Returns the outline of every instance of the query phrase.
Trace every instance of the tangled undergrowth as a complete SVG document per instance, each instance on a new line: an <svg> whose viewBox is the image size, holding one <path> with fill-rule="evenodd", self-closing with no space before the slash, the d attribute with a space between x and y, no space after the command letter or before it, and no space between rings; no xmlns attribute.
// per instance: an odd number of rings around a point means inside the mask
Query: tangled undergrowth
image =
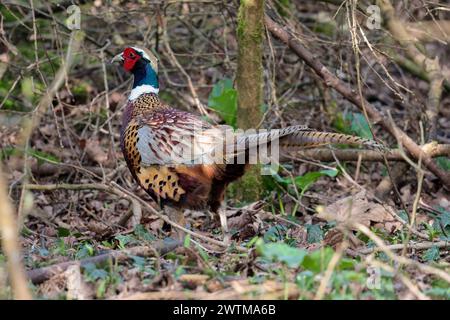
<svg viewBox="0 0 450 320"><path fill-rule="evenodd" d="M347 150L344 145L333 148L336 158L325 161L312 153L290 154L277 173L264 177L265 196L257 202L243 203L236 198L234 186L229 187L227 209L234 242L228 247L221 246L221 232L208 212L185 212L188 228L192 231L181 244L168 238L171 229L157 214L159 209L134 182L124 163L119 146L120 119L129 89L131 77L107 62L126 45L137 44L154 49L160 60L161 99L175 107L204 115L210 122L234 125L236 117L236 92L233 86L237 59L236 25L237 1L213 1L153 3L144 5L139 2L79 2L82 14L79 48L73 56L72 67L29 136L23 134L40 103L64 64L68 47L73 46L74 35L65 25L66 8L34 0L34 9L28 2L0 5L2 27L0 49L0 153L10 196L17 210L23 261L34 297L46 299L179 299L429 299L450 299L449 272L450 197L442 182L411 156L411 161L358 161L358 156L346 161L337 161ZM437 140L443 151L434 158L440 170L449 172L450 111L448 45L450 31L434 34L432 39L418 37L418 45L432 57L437 56L444 76L437 114L430 113L430 74L417 65L386 24L375 30L366 28L366 9L334 1L267 1L274 19L291 31L333 74L357 90L359 76L364 97L419 144ZM264 126L269 129L298 123L326 131L334 131L372 138L371 126L376 137L392 148L398 148L398 141L382 127L368 122L363 113L324 82L288 47L267 31L264 54ZM411 25L450 18L446 4L414 2L418 6L407 6L399 0L394 6L397 17ZM7 285L5 255L0 250L0 298L12 298L11 286ZM434 138L429 138L434 119L436 123ZM352 22L362 28L351 33ZM400 149L398 159L409 153Z"/></svg>

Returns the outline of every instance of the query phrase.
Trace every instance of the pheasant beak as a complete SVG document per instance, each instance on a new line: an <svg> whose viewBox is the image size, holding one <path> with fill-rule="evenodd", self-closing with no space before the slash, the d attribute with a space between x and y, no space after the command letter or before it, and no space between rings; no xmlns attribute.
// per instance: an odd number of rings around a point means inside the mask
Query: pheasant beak
<svg viewBox="0 0 450 320"><path fill-rule="evenodd" d="M117 55L111 60L111 63L119 62L123 62L124 61L123 54L124 53L121 53Z"/></svg>

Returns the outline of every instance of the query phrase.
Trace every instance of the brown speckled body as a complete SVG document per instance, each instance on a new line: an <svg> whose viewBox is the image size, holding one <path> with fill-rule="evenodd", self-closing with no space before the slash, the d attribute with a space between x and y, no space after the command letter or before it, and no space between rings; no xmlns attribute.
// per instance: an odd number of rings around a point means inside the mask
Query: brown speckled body
<svg viewBox="0 0 450 320"><path fill-rule="evenodd" d="M364 145L370 147L378 147L374 141L336 133L315 132L303 126L294 126L268 131L240 133L231 132L232 128L228 126L213 126L194 114L175 109L163 104L158 97L159 90L157 58L148 50L135 47L126 47L123 52L115 56L111 61L121 63L124 69L134 75L133 87L123 115L121 133L121 148L128 167L133 177L146 192L162 207L169 206L165 211L173 221L184 227L182 208L198 209L208 209L217 213L224 233L224 244L230 239L226 219L225 210L220 210L227 185L243 175L248 165L239 163L249 163L251 152L274 146L279 143L280 148L301 148L333 143ZM178 239L183 240L183 233L178 233Z"/></svg>
<svg viewBox="0 0 450 320"><path fill-rule="evenodd" d="M211 130L209 137L206 133L202 138L208 138L223 133L197 116L183 111L171 108L161 103L157 95L148 93L128 102L123 117L121 135L121 147L128 166L134 178L149 195L162 206L167 205L177 208L206 209L216 212L222 203L227 185L243 175L248 165L231 162L227 164L192 164L188 162L170 162L174 148L179 144L182 135L195 136L194 127L204 130ZM329 133L312 131L301 126L293 126L268 133L271 139L277 138L281 148L312 147L325 144L336 143L363 145L370 147L378 147L376 142L358 137L335 133ZM246 145L251 141L261 138L263 134L244 135L236 140L238 145ZM202 142L201 146L209 144Z"/></svg>
<svg viewBox="0 0 450 320"><path fill-rule="evenodd" d="M227 169L224 165L205 165L201 164L191 165L184 164L176 165L164 165L158 164L146 165L142 164L142 157L137 147L140 137L137 131L145 125L157 134L164 130L164 134L159 134L160 143L155 148L150 145L150 149L156 156L169 151L164 149L168 139L170 139L174 126L195 122L203 128L210 128L211 126L198 117L189 113L174 109L162 104L156 94L145 94L135 100L128 102L123 117L121 135L121 147L127 164L134 178L149 195L162 206L169 205L176 208L207 209L217 211L223 199L226 185L233 180L243 175L245 170L245 165L235 165ZM170 141L176 145L176 141Z"/></svg>

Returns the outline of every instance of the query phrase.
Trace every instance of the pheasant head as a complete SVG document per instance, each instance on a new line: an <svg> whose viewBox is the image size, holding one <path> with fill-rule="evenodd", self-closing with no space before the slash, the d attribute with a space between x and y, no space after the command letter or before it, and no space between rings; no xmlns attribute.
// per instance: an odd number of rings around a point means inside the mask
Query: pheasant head
<svg viewBox="0 0 450 320"><path fill-rule="evenodd" d="M126 47L124 51L114 57L111 62L119 62L127 72L133 73L134 77L133 88L129 97L129 100L133 100L145 93L151 93L158 94L159 90L159 85L157 71L158 73L158 60L149 50L136 47Z"/></svg>

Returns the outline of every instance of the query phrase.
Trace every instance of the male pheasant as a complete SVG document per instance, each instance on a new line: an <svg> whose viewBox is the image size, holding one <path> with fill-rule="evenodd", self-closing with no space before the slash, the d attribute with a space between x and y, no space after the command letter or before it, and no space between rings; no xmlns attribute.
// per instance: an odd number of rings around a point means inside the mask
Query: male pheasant
<svg viewBox="0 0 450 320"><path fill-rule="evenodd" d="M280 147L297 147L334 143L365 145L370 147L377 146L375 141L342 134L312 131L302 126L294 126L262 133L244 134L236 135L226 126L214 126L193 114L173 108L163 103L158 96L159 91L157 58L149 51L135 47L127 47L124 51L113 58L112 62L120 62L125 70L134 74L133 87L123 114L121 133L121 147L124 157L133 177L148 194L165 209L169 217L179 223L183 223L182 209L187 208L199 210L207 209L219 214L224 234L228 233L225 214L221 207L227 185L244 174L249 162L249 149L260 144L271 145L276 139ZM224 139L230 132L232 139ZM237 157L245 161L236 162ZM185 156L187 149L189 156Z"/></svg>

